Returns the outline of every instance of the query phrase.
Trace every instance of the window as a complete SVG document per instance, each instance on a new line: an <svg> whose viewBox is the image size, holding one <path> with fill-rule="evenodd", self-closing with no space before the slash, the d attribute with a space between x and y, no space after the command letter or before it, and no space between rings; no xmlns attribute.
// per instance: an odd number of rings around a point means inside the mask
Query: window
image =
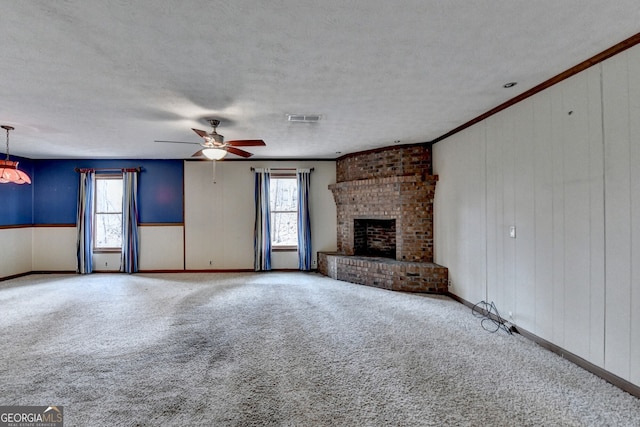
<svg viewBox="0 0 640 427"><path fill-rule="evenodd" d="M278 250L297 249L298 240L297 229L298 194L297 181L293 175L277 176L272 176L270 182L270 195L269 195L271 215L271 231L272 249Z"/></svg>
<svg viewBox="0 0 640 427"><path fill-rule="evenodd" d="M95 188L94 231L94 249L100 251L121 250L122 242L122 216L123 180L121 176L96 176L95 183Z"/></svg>

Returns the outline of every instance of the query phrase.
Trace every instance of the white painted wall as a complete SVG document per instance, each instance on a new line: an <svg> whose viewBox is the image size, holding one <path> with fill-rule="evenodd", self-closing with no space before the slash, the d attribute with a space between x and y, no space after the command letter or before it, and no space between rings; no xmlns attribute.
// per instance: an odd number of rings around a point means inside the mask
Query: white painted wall
<svg viewBox="0 0 640 427"><path fill-rule="evenodd" d="M121 252L99 252L93 254L93 272L107 272L111 271L116 272L120 270Z"/></svg>
<svg viewBox="0 0 640 427"><path fill-rule="evenodd" d="M321 161L256 161L239 162L218 162L215 168L215 183L213 177L213 165L209 162L185 162L185 228L186 270L229 269L253 269L254 191L254 176L249 167L266 168L314 168L311 178L311 195L310 204L312 227L313 260L317 259L317 251L331 251L336 249L336 208L332 195L327 186L335 182L335 162ZM293 252L273 252L272 257L272 265L273 269L297 268L297 254Z"/></svg>
<svg viewBox="0 0 640 427"><path fill-rule="evenodd" d="M29 234L32 244L29 248L33 265L23 262L23 270L16 273L5 273L4 269L0 266L0 277L33 271L76 271L76 227L35 227L22 229L25 235ZM139 230L140 234L140 256L139 265L141 270L183 270L184 258L183 225L157 225L150 226L142 225ZM119 271L120 265L120 252L116 253L95 253L93 259L95 271Z"/></svg>
<svg viewBox="0 0 640 427"><path fill-rule="evenodd" d="M453 283L451 292L471 302L494 301L502 315L521 327L635 384L640 384L640 224L640 47L635 47L487 119L464 131L434 145L434 173L439 175L434 208L435 262L448 267ZM516 226L517 238L509 238L510 225Z"/></svg>
<svg viewBox="0 0 640 427"><path fill-rule="evenodd" d="M140 270L184 270L184 237L183 239L184 227L180 225L143 225L139 228L140 242L139 265Z"/></svg>
<svg viewBox="0 0 640 427"><path fill-rule="evenodd" d="M0 242L2 242L0 252L0 278L24 273L32 271L32 233L31 228L10 228L6 229L0 229Z"/></svg>
<svg viewBox="0 0 640 427"><path fill-rule="evenodd" d="M32 228L33 249L33 271L76 271L77 263L76 250L77 230L75 226L70 227L36 227Z"/></svg>

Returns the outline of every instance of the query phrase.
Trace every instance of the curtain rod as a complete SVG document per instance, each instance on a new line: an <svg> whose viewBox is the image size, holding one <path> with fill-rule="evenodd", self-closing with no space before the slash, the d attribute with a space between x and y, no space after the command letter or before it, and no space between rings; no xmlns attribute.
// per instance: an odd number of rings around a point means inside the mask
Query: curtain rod
<svg viewBox="0 0 640 427"><path fill-rule="evenodd" d="M273 171L295 171L299 168L267 168L265 169L269 169ZM250 168L251 171L255 171L256 168L254 167L250 167ZM314 169L313 167L308 170L313 171L314 171L315 167ZM304 168L303 168L301 169L306 169Z"/></svg>
<svg viewBox="0 0 640 427"><path fill-rule="evenodd" d="M94 171L110 171L131 172L140 172L142 169L142 167L136 167L132 168L77 168L73 169L77 172Z"/></svg>

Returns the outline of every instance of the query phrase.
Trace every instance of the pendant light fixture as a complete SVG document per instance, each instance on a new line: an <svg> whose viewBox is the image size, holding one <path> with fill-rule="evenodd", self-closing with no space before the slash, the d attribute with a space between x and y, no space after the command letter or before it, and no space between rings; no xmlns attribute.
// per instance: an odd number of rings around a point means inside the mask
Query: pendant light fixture
<svg viewBox="0 0 640 427"><path fill-rule="evenodd" d="M18 162L10 161L9 158L9 132L15 129L11 126L3 125L0 127L6 130L6 160L0 160L0 183L8 183L25 184L23 183L31 184L31 180L29 176L18 168Z"/></svg>

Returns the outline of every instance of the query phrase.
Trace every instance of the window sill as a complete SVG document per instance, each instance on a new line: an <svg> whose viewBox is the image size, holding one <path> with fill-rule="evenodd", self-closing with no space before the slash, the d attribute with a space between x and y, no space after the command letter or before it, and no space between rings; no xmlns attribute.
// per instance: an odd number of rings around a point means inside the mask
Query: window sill
<svg viewBox="0 0 640 427"><path fill-rule="evenodd" d="M297 252L298 249L297 246L272 246L271 250L273 251L271 252Z"/></svg>
<svg viewBox="0 0 640 427"><path fill-rule="evenodd" d="M121 248L94 248L93 251L93 253L119 253L122 251Z"/></svg>

